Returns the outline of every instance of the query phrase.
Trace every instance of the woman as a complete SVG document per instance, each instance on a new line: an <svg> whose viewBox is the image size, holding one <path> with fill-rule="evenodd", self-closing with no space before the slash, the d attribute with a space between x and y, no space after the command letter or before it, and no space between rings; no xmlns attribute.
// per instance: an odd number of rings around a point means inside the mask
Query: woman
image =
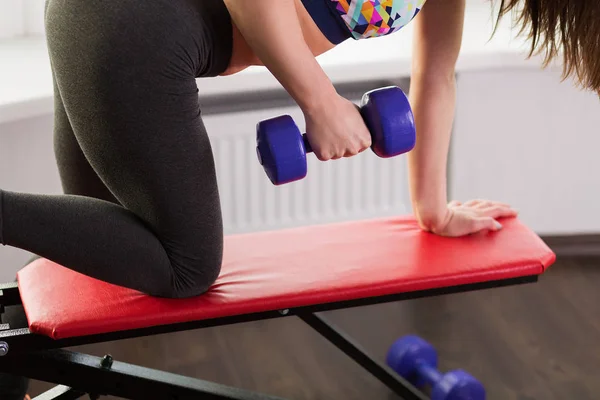
<svg viewBox="0 0 600 400"><path fill-rule="evenodd" d="M252 65L265 65L303 110L309 140L318 159L325 161L354 156L371 146L370 135L353 103L339 96L314 57L349 39L366 39L395 32L414 18L415 38L410 98L418 127L416 148L409 154L410 186L414 213L423 230L452 237L501 228L498 219L517 215L509 205L493 201L446 202L446 164L455 98L454 68L461 44L465 0L356 0L151 0L106 0L99 3L77 0L47 0L46 27L55 86L55 152L65 195L54 196L0 191L0 243L21 248L93 277L155 296L179 298L205 293L220 273L223 239L221 212L213 157L198 103L196 79L237 73ZM587 89L600 89L597 41L588 41L589 34L599 35L598 6L594 2L525 0L521 21L533 38L533 49L546 49L551 60L563 49L569 73L575 72ZM501 1L501 16L521 4L516 0ZM363 8L373 24L360 17ZM367 9L374 5L377 18Z"/></svg>

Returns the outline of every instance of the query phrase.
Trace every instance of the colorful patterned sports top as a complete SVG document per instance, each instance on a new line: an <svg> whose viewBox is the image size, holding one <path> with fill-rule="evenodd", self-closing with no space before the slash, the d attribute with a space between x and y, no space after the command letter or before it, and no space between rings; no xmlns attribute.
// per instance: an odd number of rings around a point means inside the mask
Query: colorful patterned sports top
<svg viewBox="0 0 600 400"><path fill-rule="evenodd" d="M349 38L357 39L364 39L387 35L396 31L409 23L421 9L426 0L301 0L305 7L325 36L334 44L338 44Z"/></svg>

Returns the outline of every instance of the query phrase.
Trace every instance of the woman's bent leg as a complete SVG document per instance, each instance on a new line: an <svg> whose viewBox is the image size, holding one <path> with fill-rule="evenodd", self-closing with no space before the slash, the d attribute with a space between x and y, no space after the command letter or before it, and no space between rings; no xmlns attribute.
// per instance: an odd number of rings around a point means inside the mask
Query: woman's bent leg
<svg viewBox="0 0 600 400"><path fill-rule="evenodd" d="M64 105L65 115L83 154L97 177L114 197L113 201L76 194L40 195L3 191L0 212L4 244L27 250L92 277L154 295L168 297L188 297L204 293L217 277L221 266L223 232L214 161L208 137L201 118L195 77L212 76L220 68L230 44L224 41L221 55L215 53L214 31L203 24L200 2L178 2L157 1L142 3L131 0L99 2L86 2L70 0L50 0L47 13L48 45L57 84L57 94Z"/></svg>

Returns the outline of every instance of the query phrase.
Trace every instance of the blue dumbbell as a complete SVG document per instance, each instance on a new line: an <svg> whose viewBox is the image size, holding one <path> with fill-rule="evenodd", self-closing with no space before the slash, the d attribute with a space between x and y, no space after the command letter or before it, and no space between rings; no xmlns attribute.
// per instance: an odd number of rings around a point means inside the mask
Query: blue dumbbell
<svg viewBox="0 0 600 400"><path fill-rule="evenodd" d="M437 353L431 344L416 336L409 335L398 339L390 348L388 352L386 362L394 371L418 388L431 387L431 400L485 400L485 390L482 384L466 372L462 370L457 370L442 374L437 369L438 364Z"/></svg>
<svg viewBox="0 0 600 400"><path fill-rule="evenodd" d="M414 147L416 139L414 117L407 97L400 88L392 86L370 91L364 94L359 108L364 121L372 136L372 149L377 156L387 158L408 152ZM306 154L312 152L311 148L306 136L302 134L297 126L289 115L283 115L278 117L262 121L257 124L257 156L267 175L273 184L279 185L303 179L307 173L307 163Z"/></svg>

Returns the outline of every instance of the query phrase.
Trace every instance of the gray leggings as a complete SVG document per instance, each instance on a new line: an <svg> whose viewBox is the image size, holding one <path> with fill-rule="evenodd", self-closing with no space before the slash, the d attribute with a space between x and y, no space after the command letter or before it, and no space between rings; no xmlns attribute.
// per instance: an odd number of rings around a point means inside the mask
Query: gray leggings
<svg viewBox="0 0 600 400"><path fill-rule="evenodd" d="M2 244L26 250L92 277L159 297L180 298L201 295L212 285L220 272L223 244L222 218L212 150L201 116L195 78L217 76L228 67L232 49L231 20L222 0L48 0L46 12L47 39L55 86L54 150L65 195L43 195L0 191L0 240Z"/></svg>

